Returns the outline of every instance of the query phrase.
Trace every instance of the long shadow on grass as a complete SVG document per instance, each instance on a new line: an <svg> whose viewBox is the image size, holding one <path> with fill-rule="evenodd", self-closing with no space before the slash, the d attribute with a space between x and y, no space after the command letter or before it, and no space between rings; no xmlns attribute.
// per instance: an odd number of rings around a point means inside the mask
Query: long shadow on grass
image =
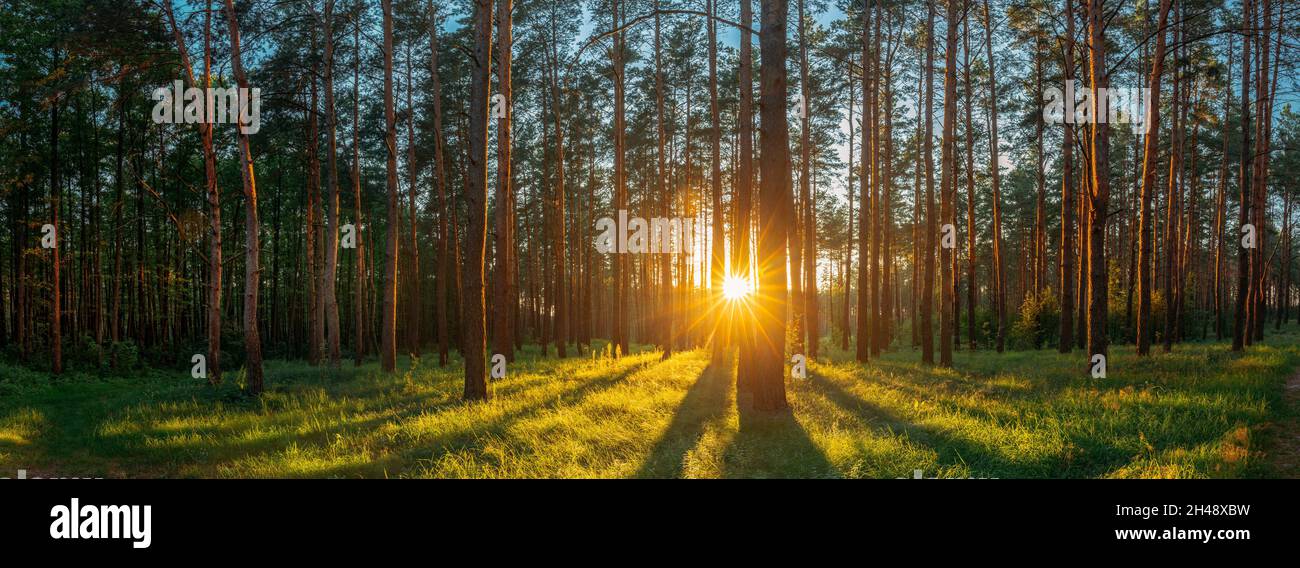
<svg viewBox="0 0 1300 568"><path fill-rule="evenodd" d="M632 375L661 363L657 357L632 364L620 372L591 379L574 388L562 391L544 401L517 409L483 425L442 434L425 443L420 443L418 447L402 451L400 456L393 456L380 462L396 467L413 459L419 461L435 461L438 455L445 452L472 449L479 445L480 436L489 435L505 436L511 426L536 416L562 402L573 403L589 396L616 386Z"/></svg>
<svg viewBox="0 0 1300 568"><path fill-rule="evenodd" d="M635 475L639 478L678 478L683 475L686 456L695 446L710 425L725 418L727 414L728 391L731 384L730 378L735 366L731 357L726 357L722 363L713 358L688 391L675 411L670 424L656 443Z"/></svg>
<svg viewBox="0 0 1300 568"><path fill-rule="evenodd" d="M171 446L149 447L142 440L148 436L181 437L187 435L202 435L220 431L228 432L230 437L268 423L286 427L303 421L302 409L282 410L269 414L250 417L250 422L230 425L183 428L167 431L151 427L126 435L115 435L106 437L135 459L162 465L169 471L177 471L177 455L199 460L215 450L216 460L207 460L214 466L232 459L273 454L296 442L304 451L328 446L337 436L365 432L427 412L436 412L465 404L459 397L450 396L437 400L429 400L444 393L423 393L396 395L376 407L364 407L367 418L345 421L316 429L305 434L293 429L272 432L264 436L248 439L222 439L213 444L214 448L202 446L190 449ZM657 363L657 359L649 359L630 365L620 372L587 380L574 388L562 390L538 403L504 415L483 427L446 433L428 444L420 444L418 449L399 450L400 454L426 456L429 450L444 451L472 446L478 435L485 433L502 433L510 426L558 403L576 400L612 386L640 370ZM381 468L399 468L406 460L390 453L389 457L373 460L364 464L351 464L323 469L316 472L320 476L361 474ZM357 391L332 392L328 395L333 402L341 396L364 402L396 388L395 384L377 382L364 385ZM244 401L245 411L255 411L254 401ZM213 393L213 399L220 398L220 393ZM292 382L281 388L292 388Z"/></svg>
<svg viewBox="0 0 1300 568"><path fill-rule="evenodd" d="M737 405L739 416L739 429L724 453L723 476L731 478L824 478L840 476L821 449L814 443L791 409L773 412L757 411L749 404L743 402Z"/></svg>
<svg viewBox="0 0 1300 568"><path fill-rule="evenodd" d="M1039 462L1031 463L1012 461L987 447L962 438L953 436L940 429L914 423L879 405L869 402L839 386L835 381L810 372L809 381L814 391L852 414L872 416L882 421L890 431L905 434L909 439L928 446L936 452L940 462L949 465L965 465L972 469L972 475L984 476L990 473L1040 476L1050 474L1052 464Z"/></svg>

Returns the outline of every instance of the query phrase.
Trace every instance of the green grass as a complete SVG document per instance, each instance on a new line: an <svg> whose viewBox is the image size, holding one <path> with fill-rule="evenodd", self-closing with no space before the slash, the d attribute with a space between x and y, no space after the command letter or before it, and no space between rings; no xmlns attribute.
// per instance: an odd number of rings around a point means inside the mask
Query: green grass
<svg viewBox="0 0 1300 568"><path fill-rule="evenodd" d="M862 366L838 351L810 366L811 378L787 382L793 412L774 415L736 412L733 361L712 367L705 351L682 352L663 362L656 351L644 350L616 361L584 355L560 361L527 353L511 366L508 378L493 383L494 398L488 403L462 403L460 365L440 369L429 359L400 361L399 373L386 376L373 364L331 372L296 362L272 361L267 363L268 392L258 399L242 395L231 372L226 385L213 389L181 372L151 371L133 379L65 378L50 380L11 366L0 369L0 477L22 469L46 476L197 477L910 477L918 468L928 477L1253 477L1279 475L1266 460L1271 425L1293 417L1282 401L1282 384L1300 361L1300 336L1283 333L1239 356L1222 344L1188 344L1143 360L1129 346L1112 349L1109 379L1091 380L1081 353L1063 356L1053 351L956 354L956 371L923 367L908 348Z"/></svg>

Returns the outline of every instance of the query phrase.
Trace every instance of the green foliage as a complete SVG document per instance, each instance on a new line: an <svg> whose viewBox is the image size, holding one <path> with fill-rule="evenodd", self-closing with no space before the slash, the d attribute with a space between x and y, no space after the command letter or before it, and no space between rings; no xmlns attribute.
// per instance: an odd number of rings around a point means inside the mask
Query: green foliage
<svg viewBox="0 0 1300 568"><path fill-rule="evenodd" d="M115 369L120 373L129 373L134 370L139 368L141 364L139 349L133 341L128 339L109 344L109 355Z"/></svg>
<svg viewBox="0 0 1300 568"><path fill-rule="evenodd" d="M1048 290L1038 295L1028 295L1020 308L1018 317L1011 327L1009 335L1011 349L1040 349L1046 346L1055 345L1059 337L1060 315L1059 300L1053 291Z"/></svg>

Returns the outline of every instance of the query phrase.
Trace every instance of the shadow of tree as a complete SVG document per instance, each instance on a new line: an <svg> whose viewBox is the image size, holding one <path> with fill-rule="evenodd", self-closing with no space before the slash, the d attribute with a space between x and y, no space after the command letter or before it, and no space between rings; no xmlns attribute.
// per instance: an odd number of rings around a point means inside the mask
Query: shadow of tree
<svg viewBox="0 0 1300 568"><path fill-rule="evenodd" d="M684 473L686 456L694 447L710 425L722 420L727 416L730 381L735 366L733 357L726 357L724 361L713 360L703 369L674 412L673 418L661 437L656 442L635 475L639 478L680 478Z"/></svg>
<svg viewBox="0 0 1300 568"><path fill-rule="evenodd" d="M768 478L821 478L842 477L821 449L814 443L791 409L774 412L755 411L750 404L738 404L739 429L724 453L723 477Z"/></svg>
<svg viewBox="0 0 1300 568"><path fill-rule="evenodd" d="M874 418L880 422L878 428L883 432L905 435L908 439L936 451L940 464L952 466L966 465L976 476L991 476L1013 474L1017 477L1032 476L1049 476L1062 473L1060 459L1042 459L1029 461L1012 459L988 445L948 432L943 429L915 423L880 405L868 401L857 395L846 390L835 381L810 371L809 383L813 391L852 414L865 418Z"/></svg>

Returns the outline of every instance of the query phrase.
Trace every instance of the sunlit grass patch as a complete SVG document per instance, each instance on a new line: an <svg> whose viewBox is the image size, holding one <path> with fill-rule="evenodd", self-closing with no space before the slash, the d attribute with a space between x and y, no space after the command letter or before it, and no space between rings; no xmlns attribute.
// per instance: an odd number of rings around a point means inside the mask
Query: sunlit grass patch
<svg viewBox="0 0 1300 568"><path fill-rule="evenodd" d="M397 373L383 374L374 363L334 370L285 361L267 362L268 391L251 398L229 382L215 389L186 375L152 372L135 380L53 383L0 401L0 462L82 475L127 476L267 477L909 477L919 469L925 477L1229 477L1270 475L1259 429L1285 416L1280 387L1300 360L1296 336L1284 332L1240 355L1221 344L1191 343L1141 359L1127 346L1112 347L1108 379L1091 379L1082 353L958 351L953 370L923 365L906 346L862 364L833 348L809 364L809 378L786 380L791 411L774 415L737 410L734 355L715 362L707 350L681 351L664 360L660 351L642 348L617 360L598 350L557 361L529 348L510 364L506 378L491 382L492 400L462 402L463 369L457 357L444 369L432 358L400 358Z"/></svg>
<svg viewBox="0 0 1300 568"><path fill-rule="evenodd" d="M32 443L48 425L44 414L36 409L28 408L21 408L0 416L0 449L3 444L24 445Z"/></svg>

